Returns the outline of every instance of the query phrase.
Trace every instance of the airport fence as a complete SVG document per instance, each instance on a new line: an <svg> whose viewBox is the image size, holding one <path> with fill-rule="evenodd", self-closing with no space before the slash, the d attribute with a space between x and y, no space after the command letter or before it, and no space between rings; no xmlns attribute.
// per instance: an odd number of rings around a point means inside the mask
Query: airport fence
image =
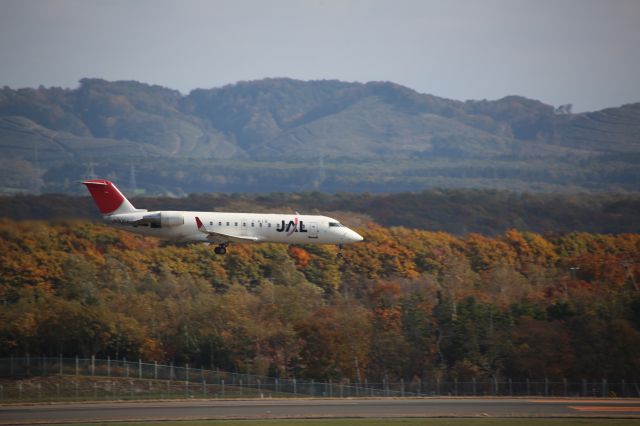
<svg viewBox="0 0 640 426"><path fill-rule="evenodd" d="M35 401L127 400L195 398L262 398L307 397L349 398L354 397L496 396L531 397L640 397L640 384L634 381L617 380L529 379L495 379L441 380L437 379L374 383L365 380L361 383L290 379L286 379L200 368L183 367L138 361L86 358L44 357L0 358L0 402Z"/></svg>

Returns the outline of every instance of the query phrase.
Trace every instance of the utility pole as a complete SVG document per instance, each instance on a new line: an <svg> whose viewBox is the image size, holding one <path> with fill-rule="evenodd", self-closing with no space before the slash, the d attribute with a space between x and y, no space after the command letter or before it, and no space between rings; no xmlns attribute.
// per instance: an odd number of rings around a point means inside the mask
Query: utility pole
<svg viewBox="0 0 640 426"><path fill-rule="evenodd" d="M135 168L135 164L131 162L130 169L130 184L131 192L135 194L137 190L136 175Z"/></svg>

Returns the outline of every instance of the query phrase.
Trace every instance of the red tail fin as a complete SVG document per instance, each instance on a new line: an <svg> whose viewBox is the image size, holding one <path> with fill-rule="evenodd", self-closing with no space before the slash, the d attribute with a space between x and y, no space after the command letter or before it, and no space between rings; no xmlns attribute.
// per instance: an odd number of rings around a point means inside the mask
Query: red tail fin
<svg viewBox="0 0 640 426"><path fill-rule="evenodd" d="M83 181L82 183L87 186L87 187L98 207L103 215L107 215L115 213L124 213L131 212L136 210L133 206L116 187L113 183L107 180L99 179Z"/></svg>

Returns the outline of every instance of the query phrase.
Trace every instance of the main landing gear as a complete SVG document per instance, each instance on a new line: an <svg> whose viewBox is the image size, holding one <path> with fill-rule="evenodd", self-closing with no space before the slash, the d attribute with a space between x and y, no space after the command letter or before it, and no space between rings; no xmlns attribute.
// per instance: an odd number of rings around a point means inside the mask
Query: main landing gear
<svg viewBox="0 0 640 426"><path fill-rule="evenodd" d="M221 244L214 248L214 253L219 255L223 255L226 254L226 250L227 244Z"/></svg>

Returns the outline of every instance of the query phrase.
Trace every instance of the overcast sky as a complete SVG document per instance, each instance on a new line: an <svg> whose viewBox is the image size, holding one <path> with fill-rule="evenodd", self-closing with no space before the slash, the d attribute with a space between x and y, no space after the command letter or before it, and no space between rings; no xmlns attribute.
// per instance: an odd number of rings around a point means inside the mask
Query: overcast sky
<svg viewBox="0 0 640 426"><path fill-rule="evenodd" d="M133 0L0 0L0 85L19 87L53 86L76 87L82 77L98 77L110 80L132 79L176 89L186 93L195 88L212 88L239 81L275 77L289 77L299 79L334 79L363 82L377 80L393 81L421 92L456 99L496 99L514 93L555 105L573 103L575 111L593 110L640 101L640 0L460 0L456 1L402 0L191 0L169 1Z"/></svg>

